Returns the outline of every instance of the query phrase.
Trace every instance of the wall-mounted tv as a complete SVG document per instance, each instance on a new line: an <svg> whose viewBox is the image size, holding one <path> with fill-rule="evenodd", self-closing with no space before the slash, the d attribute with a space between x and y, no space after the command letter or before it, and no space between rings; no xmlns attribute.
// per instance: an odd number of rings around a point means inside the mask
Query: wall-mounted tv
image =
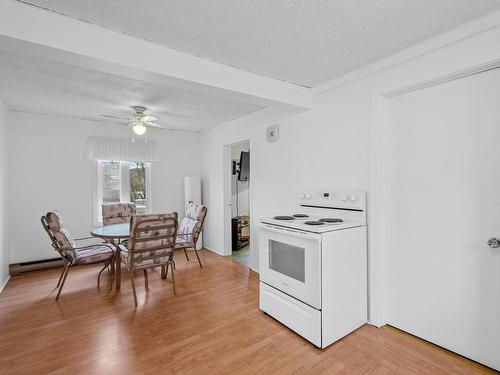
<svg viewBox="0 0 500 375"><path fill-rule="evenodd" d="M250 153L245 151L242 151L240 155L238 178L239 181L247 181L249 180L250 170Z"/></svg>

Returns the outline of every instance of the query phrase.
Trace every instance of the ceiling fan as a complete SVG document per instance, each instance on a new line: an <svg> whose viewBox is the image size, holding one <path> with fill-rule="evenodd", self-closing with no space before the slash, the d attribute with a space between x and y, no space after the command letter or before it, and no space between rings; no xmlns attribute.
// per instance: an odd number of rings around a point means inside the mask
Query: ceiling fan
<svg viewBox="0 0 500 375"><path fill-rule="evenodd" d="M140 135L144 134L148 128L153 128L164 129L166 128L157 123L158 119L155 115L149 115L145 114L146 108L142 106L133 106L131 107L134 111L133 116L129 119L130 123L126 126L132 128L135 134Z"/></svg>

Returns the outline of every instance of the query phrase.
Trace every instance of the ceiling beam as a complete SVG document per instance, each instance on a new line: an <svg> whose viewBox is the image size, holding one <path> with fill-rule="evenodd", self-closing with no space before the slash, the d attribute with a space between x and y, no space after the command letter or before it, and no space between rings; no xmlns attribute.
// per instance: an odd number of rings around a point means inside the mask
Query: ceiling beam
<svg viewBox="0 0 500 375"><path fill-rule="evenodd" d="M268 107L277 105L290 108L295 111L309 109L312 105L312 97L309 89L304 87L252 73L181 52L81 21L28 5L8 0L1 0L0 5L0 35L27 42L33 47L37 44L40 53L46 54L47 50L40 47L50 48L50 57L68 63L114 74L168 85L211 94Z"/></svg>

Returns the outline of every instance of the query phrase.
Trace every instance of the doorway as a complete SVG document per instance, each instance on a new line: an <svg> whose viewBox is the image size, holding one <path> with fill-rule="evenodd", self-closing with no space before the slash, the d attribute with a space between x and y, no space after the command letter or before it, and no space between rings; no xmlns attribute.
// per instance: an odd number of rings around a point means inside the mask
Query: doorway
<svg viewBox="0 0 500 375"><path fill-rule="evenodd" d="M230 180L230 186L227 190L229 201L229 220L225 220L225 233L228 234L228 241L229 248L226 254L231 255L232 259L250 268L250 161L250 141L244 141L239 143L227 146L227 155L230 161L230 168L225 170L227 171L225 178Z"/></svg>

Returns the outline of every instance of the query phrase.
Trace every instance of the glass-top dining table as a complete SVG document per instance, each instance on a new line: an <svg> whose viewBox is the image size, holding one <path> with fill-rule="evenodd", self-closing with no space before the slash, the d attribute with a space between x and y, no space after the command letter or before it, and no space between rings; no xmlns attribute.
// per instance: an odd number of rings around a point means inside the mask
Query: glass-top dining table
<svg viewBox="0 0 500 375"><path fill-rule="evenodd" d="M92 236L104 239L109 241L115 245L117 245L123 240L129 238L130 227L130 223L123 223L121 224L112 224L93 228L90 233ZM116 247L115 256L115 279L116 289L120 289L121 283L121 253L118 247Z"/></svg>

